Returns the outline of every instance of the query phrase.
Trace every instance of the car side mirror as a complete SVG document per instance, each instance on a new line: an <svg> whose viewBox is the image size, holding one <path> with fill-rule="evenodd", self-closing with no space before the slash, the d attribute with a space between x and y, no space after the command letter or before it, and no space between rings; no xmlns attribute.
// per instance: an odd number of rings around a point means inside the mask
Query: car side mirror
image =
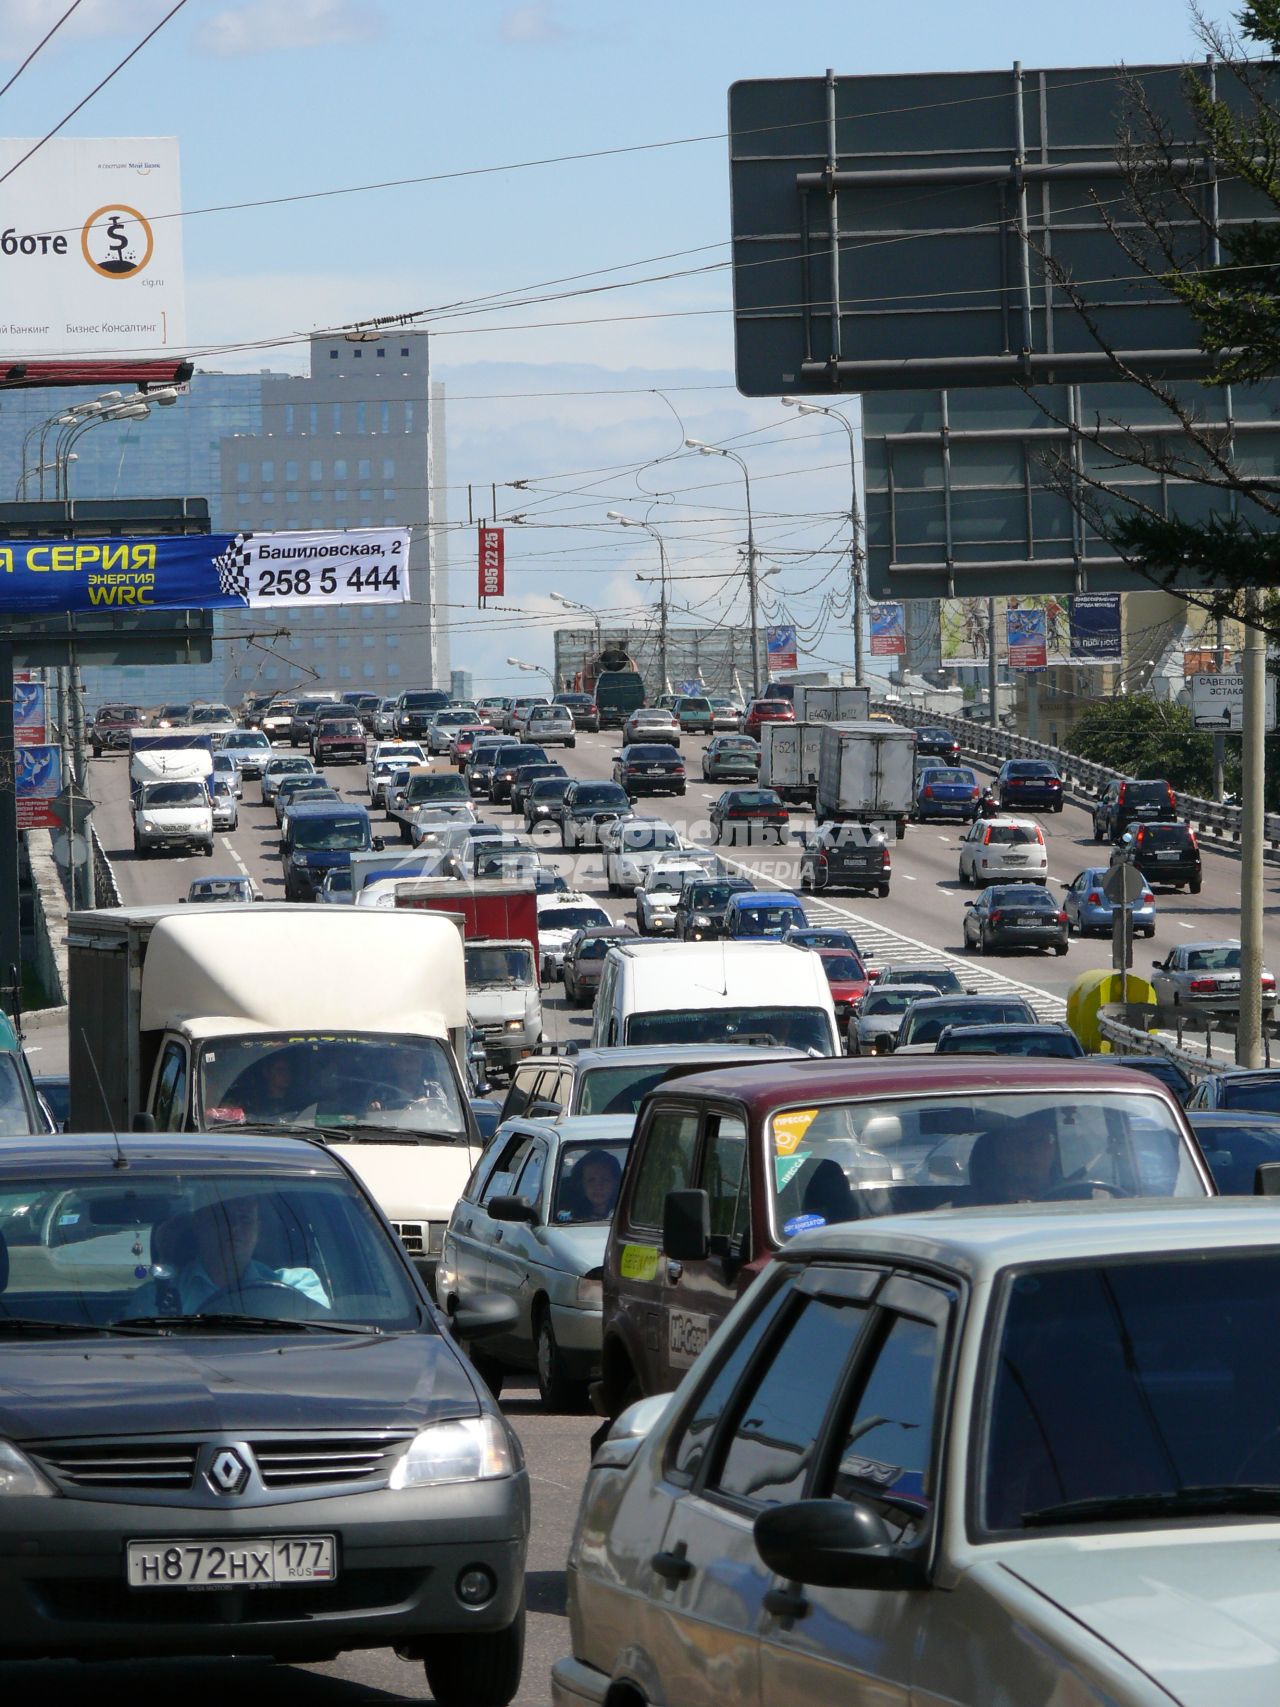
<svg viewBox="0 0 1280 1707"><path fill-rule="evenodd" d="M826 1587L894 1589L925 1586L927 1581L920 1552L898 1547L886 1522L871 1506L855 1498L804 1500L763 1511L753 1525L754 1542L765 1566L780 1577L808 1585Z"/></svg>
<svg viewBox="0 0 1280 1707"><path fill-rule="evenodd" d="M384 838L380 836L372 837L372 847L373 851L380 852L384 851L385 845Z"/></svg>
<svg viewBox="0 0 1280 1707"><path fill-rule="evenodd" d="M534 1100L524 1111L525 1118L534 1119L556 1119L563 1112L559 1104L552 1100L543 1098Z"/></svg>
<svg viewBox="0 0 1280 1707"><path fill-rule="evenodd" d="M700 1189L676 1189L668 1192L665 1198L663 1216L663 1248L668 1259L679 1262L706 1260L710 1249L710 1209L708 1192Z"/></svg>
<svg viewBox="0 0 1280 1707"><path fill-rule="evenodd" d="M474 1341L506 1332L515 1327L519 1317L519 1306L515 1299L505 1295L488 1293L476 1296L465 1306L458 1308L449 1320L456 1339Z"/></svg>
<svg viewBox="0 0 1280 1707"><path fill-rule="evenodd" d="M1253 1187L1254 1195L1280 1197L1280 1162L1271 1161L1259 1164L1256 1168Z"/></svg>
<svg viewBox="0 0 1280 1707"><path fill-rule="evenodd" d="M539 1219L536 1209L519 1197L507 1195L499 1195L491 1199L486 1206L487 1212L492 1220L510 1223L519 1223L533 1226L537 1224Z"/></svg>
<svg viewBox="0 0 1280 1707"><path fill-rule="evenodd" d="M1160 970L1164 970L1164 964L1158 960L1153 960L1151 964L1154 969Z"/></svg>

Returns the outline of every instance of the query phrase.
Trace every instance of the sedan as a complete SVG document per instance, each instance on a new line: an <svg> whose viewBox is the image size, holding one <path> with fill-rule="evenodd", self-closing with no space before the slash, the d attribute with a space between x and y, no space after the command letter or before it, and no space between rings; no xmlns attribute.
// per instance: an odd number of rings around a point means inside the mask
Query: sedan
<svg viewBox="0 0 1280 1707"><path fill-rule="evenodd" d="M251 878L244 876L215 876L192 880L184 901L189 904L223 903L250 904L262 898L254 888Z"/></svg>
<svg viewBox="0 0 1280 1707"><path fill-rule="evenodd" d="M568 780L563 764L543 759L515 765L509 793L509 805L512 815L523 815L529 788L537 781L558 778Z"/></svg>
<svg viewBox="0 0 1280 1707"><path fill-rule="evenodd" d="M1026 1058L1080 1059L1086 1056L1085 1048L1067 1025L1051 1024L1008 1023L1004 1024L957 1024L944 1027L938 1038L935 1051L937 1055L979 1054L1002 1055Z"/></svg>
<svg viewBox="0 0 1280 1707"><path fill-rule="evenodd" d="M1280 1115L1259 1112L1191 1109L1188 1118L1219 1191L1224 1195L1249 1196L1255 1192L1256 1170L1260 1164L1280 1162Z"/></svg>
<svg viewBox="0 0 1280 1707"><path fill-rule="evenodd" d="M619 941L635 940L636 934L630 925L625 924L592 927L579 931L571 938L565 951L562 972L566 1004L572 1006L590 1005L599 986L605 957L610 946Z"/></svg>
<svg viewBox="0 0 1280 1707"><path fill-rule="evenodd" d="M997 949L1018 947L1051 949L1060 957L1068 952L1067 916L1041 885L992 885L967 907L963 922L965 948L987 955Z"/></svg>
<svg viewBox="0 0 1280 1707"><path fill-rule="evenodd" d="M550 762L545 751L535 745L512 743L504 753L500 754L491 774L489 789L490 800L495 804L508 802L518 772L529 766ZM558 773L563 775L563 767L558 767Z"/></svg>
<svg viewBox="0 0 1280 1707"><path fill-rule="evenodd" d="M238 829L238 800L234 785L227 779L215 776L212 782L212 817L214 831L234 831Z"/></svg>
<svg viewBox="0 0 1280 1707"><path fill-rule="evenodd" d="M282 755L270 759L264 767L260 783L261 797L263 805L273 805L278 790L287 776L317 775L312 759L301 755Z"/></svg>
<svg viewBox="0 0 1280 1707"><path fill-rule="evenodd" d="M1002 767L995 780L995 790L1001 810L1039 808L1058 813L1062 811L1064 786L1062 776L1053 765L1043 760L1009 759Z"/></svg>
<svg viewBox="0 0 1280 1707"><path fill-rule="evenodd" d="M855 1008L846 1027L846 1046L848 1054L855 1056L887 1054L893 1050L906 1014L916 1001L933 997L937 992L932 984L886 984L881 981L874 985Z"/></svg>
<svg viewBox="0 0 1280 1707"><path fill-rule="evenodd" d="M320 773L311 772L298 776L286 778L280 782L274 796L275 813L277 824L281 824L286 810L304 795L320 798L338 799L339 795Z"/></svg>
<svg viewBox="0 0 1280 1707"><path fill-rule="evenodd" d="M1108 867L1091 867L1079 873L1068 886L1063 897L1063 908L1066 913L1069 933L1111 935L1116 909L1102 887L1110 872ZM1134 934L1150 938L1155 935L1156 915L1155 897L1150 889L1144 887L1140 898L1131 908Z"/></svg>
<svg viewBox="0 0 1280 1707"><path fill-rule="evenodd" d="M717 842L735 842L739 827L745 827L747 840L756 829L765 837L772 831L780 846L784 841L789 823L788 809L774 789L745 788L724 791L712 805L709 816Z"/></svg>
<svg viewBox="0 0 1280 1707"><path fill-rule="evenodd" d="M241 773L230 755L219 751L212 755L212 772L209 780L211 785L220 781L225 783L235 797L240 798L243 793L243 782Z"/></svg>
<svg viewBox="0 0 1280 1707"><path fill-rule="evenodd" d="M264 766L272 755L271 742L261 730L236 730L223 735L219 749L230 756L237 767L241 776L255 779L260 778Z"/></svg>
<svg viewBox="0 0 1280 1707"><path fill-rule="evenodd" d="M704 781L730 781L734 780L755 781L758 777L761 760L760 748L757 742L744 735L715 735L705 748L702 758L702 777Z"/></svg>
<svg viewBox="0 0 1280 1707"><path fill-rule="evenodd" d="M680 744L680 730L674 714L661 708L640 708L631 714L624 725L622 739L624 748L632 743L664 743L677 748Z"/></svg>
<svg viewBox="0 0 1280 1707"><path fill-rule="evenodd" d="M924 726L916 729L915 753L918 760L928 759L936 763L949 766L958 764L961 754L961 742L952 732L941 726Z"/></svg>
<svg viewBox="0 0 1280 1707"><path fill-rule="evenodd" d="M1191 1012L1208 1012L1218 1016L1239 1014L1241 974L1241 946L1237 938L1224 941L1204 941L1184 943L1171 950L1163 961L1153 961L1152 985L1159 1006ZM1264 968L1261 974L1261 997L1264 1015L1270 1017L1276 1006L1276 987L1274 975Z"/></svg>
<svg viewBox="0 0 1280 1707"><path fill-rule="evenodd" d="M793 928L786 933L784 940L796 946L814 949L836 949L843 950L862 959L861 951L852 932L844 928L838 927L806 925L800 928Z"/></svg>
<svg viewBox="0 0 1280 1707"><path fill-rule="evenodd" d="M661 793L684 795L686 791L686 771L684 761L668 744L633 743L624 746L613 763L612 778L633 800L644 794L655 795Z"/></svg>
<svg viewBox="0 0 1280 1707"><path fill-rule="evenodd" d="M362 723L356 716L342 717L333 716L317 720L311 742L312 754L318 764L365 763L367 755L366 734Z"/></svg>
<svg viewBox="0 0 1280 1707"><path fill-rule="evenodd" d="M524 803L524 818L526 831L531 832L539 823L559 823L565 793L574 779L564 775L550 775L532 780L525 792Z"/></svg>
<svg viewBox="0 0 1280 1707"><path fill-rule="evenodd" d="M866 967L857 953L841 948L822 948L816 950L822 961L830 989L838 1025L843 1033L871 985ZM796 933L787 933L784 940L795 942Z"/></svg>
<svg viewBox="0 0 1280 1707"><path fill-rule="evenodd" d="M1188 1111L1216 1109L1244 1110L1280 1114L1280 1069L1230 1069L1208 1073L1202 1078L1187 1102Z"/></svg>
<svg viewBox="0 0 1280 1707"><path fill-rule="evenodd" d="M474 725L474 713L469 710L446 709L439 712L433 719L427 730L427 744L430 755L443 755L449 752L452 740L457 731Z"/></svg>
<svg viewBox="0 0 1280 1707"><path fill-rule="evenodd" d="M917 774L913 817L919 822L950 819L971 822L977 814L981 791L975 772L963 767L941 767L929 765L922 768Z"/></svg>
<svg viewBox="0 0 1280 1707"><path fill-rule="evenodd" d="M741 703L729 697L719 697L713 696L711 700L712 712L712 726L714 730L740 731L745 712Z"/></svg>

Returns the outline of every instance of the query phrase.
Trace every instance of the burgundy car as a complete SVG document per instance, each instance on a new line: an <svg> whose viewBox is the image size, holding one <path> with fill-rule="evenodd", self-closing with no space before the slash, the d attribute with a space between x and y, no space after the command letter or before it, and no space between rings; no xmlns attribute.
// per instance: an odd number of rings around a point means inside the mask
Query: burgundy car
<svg viewBox="0 0 1280 1707"><path fill-rule="evenodd" d="M761 726L763 722L778 721L795 721L794 705L790 700L779 698L763 698L752 701L748 707L743 724L743 732L759 741L761 737Z"/></svg>
<svg viewBox="0 0 1280 1707"><path fill-rule="evenodd" d="M364 763L366 759L366 733L358 718L352 717L327 717L318 721L312 739L312 756L319 765L339 763Z"/></svg>
<svg viewBox="0 0 1280 1707"><path fill-rule="evenodd" d="M781 845L789 823L789 813L779 794L774 789L757 787L727 790L719 796L710 809L709 818L717 842L735 839L738 826L746 827L748 840L754 830L758 830L763 835L773 831Z"/></svg>

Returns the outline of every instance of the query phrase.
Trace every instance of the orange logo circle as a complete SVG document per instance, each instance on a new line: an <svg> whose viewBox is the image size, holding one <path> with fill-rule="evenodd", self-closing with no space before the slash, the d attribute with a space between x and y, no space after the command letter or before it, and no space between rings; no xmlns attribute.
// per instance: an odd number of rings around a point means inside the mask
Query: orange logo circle
<svg viewBox="0 0 1280 1707"><path fill-rule="evenodd" d="M124 204L112 203L99 208L89 217L82 228L81 247L85 261L95 272L106 278L115 280L130 278L146 268L154 253L154 236L150 223L139 211ZM136 253L136 242L132 247L125 222L125 218L136 223L145 239L145 249L139 258ZM96 258L90 247L91 234L103 216L107 216L96 246L103 258Z"/></svg>

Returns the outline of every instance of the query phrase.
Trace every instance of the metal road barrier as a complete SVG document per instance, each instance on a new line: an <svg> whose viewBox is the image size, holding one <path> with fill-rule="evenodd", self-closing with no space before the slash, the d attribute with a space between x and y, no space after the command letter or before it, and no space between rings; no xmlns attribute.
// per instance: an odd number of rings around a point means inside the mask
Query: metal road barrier
<svg viewBox="0 0 1280 1707"><path fill-rule="evenodd" d="M94 905L100 907L118 907L123 905L112 867L96 830L91 823L90 828L91 833L94 891Z"/></svg>

